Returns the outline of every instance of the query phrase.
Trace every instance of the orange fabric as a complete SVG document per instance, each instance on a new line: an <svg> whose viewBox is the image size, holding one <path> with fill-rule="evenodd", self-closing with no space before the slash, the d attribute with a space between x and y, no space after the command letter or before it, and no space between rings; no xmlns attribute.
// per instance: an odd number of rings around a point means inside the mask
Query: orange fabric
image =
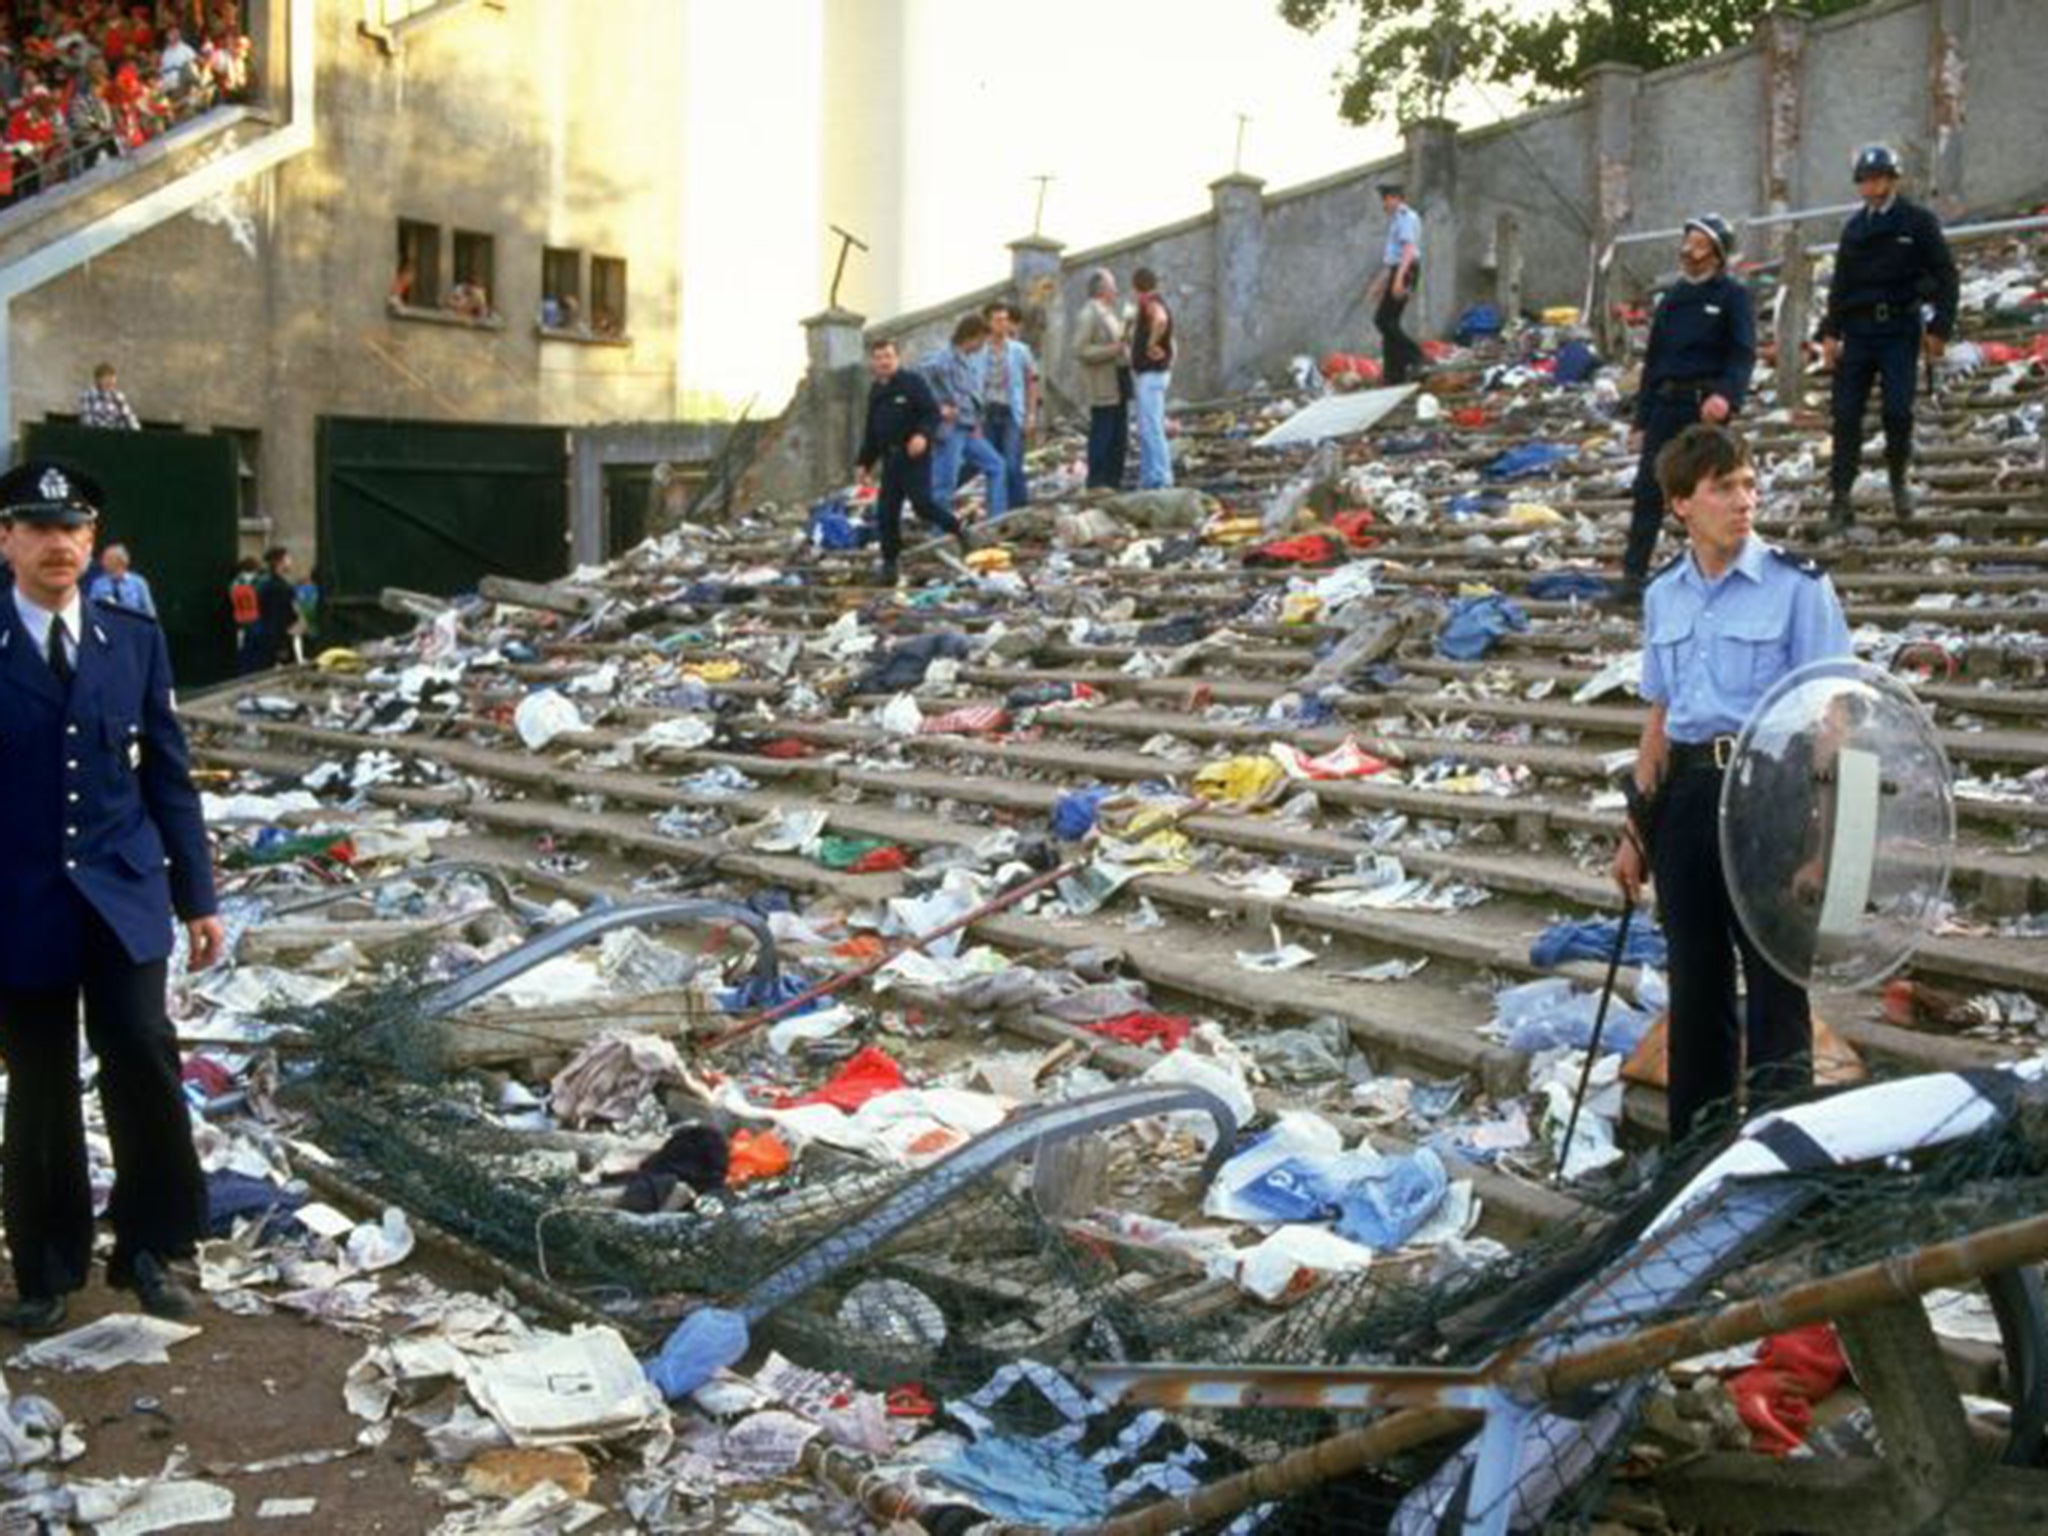
<svg viewBox="0 0 2048 1536"><path fill-rule="evenodd" d="M773 1130L754 1132L742 1129L735 1132L730 1140L727 1179L728 1187L737 1186L753 1179L776 1176L790 1167L791 1155L786 1145Z"/></svg>

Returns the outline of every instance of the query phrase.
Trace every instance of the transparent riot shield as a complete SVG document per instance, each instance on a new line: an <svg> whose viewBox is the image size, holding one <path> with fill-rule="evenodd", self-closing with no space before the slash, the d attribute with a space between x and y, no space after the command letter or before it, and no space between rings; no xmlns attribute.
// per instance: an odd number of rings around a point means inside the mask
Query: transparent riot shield
<svg viewBox="0 0 2048 1536"><path fill-rule="evenodd" d="M1943 919L1956 834L1951 771L1927 712L1905 684L1872 666L1846 659L1814 663L1787 675L1767 692L1739 737L1721 789L1718 834L1731 901L1746 932L1770 964L1801 986L1857 987L1875 982L1899 968Z"/></svg>

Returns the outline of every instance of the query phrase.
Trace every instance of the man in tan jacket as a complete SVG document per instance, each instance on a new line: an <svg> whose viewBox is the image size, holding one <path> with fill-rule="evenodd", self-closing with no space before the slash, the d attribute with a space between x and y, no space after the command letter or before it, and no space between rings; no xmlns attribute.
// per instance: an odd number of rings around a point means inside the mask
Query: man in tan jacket
<svg viewBox="0 0 2048 1536"><path fill-rule="evenodd" d="M1118 292L1115 278L1108 269L1097 269L1088 278L1088 300L1078 320L1075 352L1082 365L1083 394L1090 409L1087 455L1087 487L1121 488L1128 446L1128 381L1130 359L1124 324L1116 306Z"/></svg>

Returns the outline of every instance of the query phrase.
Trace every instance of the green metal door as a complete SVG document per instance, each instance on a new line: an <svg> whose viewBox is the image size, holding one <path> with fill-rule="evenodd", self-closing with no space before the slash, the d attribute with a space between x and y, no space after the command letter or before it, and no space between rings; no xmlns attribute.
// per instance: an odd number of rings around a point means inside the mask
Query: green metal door
<svg viewBox="0 0 2048 1536"><path fill-rule="evenodd" d="M650 522L650 507L657 492L653 465L611 464L604 467L602 480L605 505L606 558L615 558L636 546L646 538Z"/></svg>
<svg viewBox="0 0 2048 1536"><path fill-rule="evenodd" d="M448 597L472 590L485 574L544 581L566 573L568 558L567 434L559 428L327 417L318 420L319 580L332 640L389 630L396 622L379 612L379 595L388 586Z"/></svg>
<svg viewBox="0 0 2048 1536"><path fill-rule="evenodd" d="M238 485L234 444L228 438L171 431L122 431L88 428L68 423L28 423L24 448L30 457L50 457L73 464L100 482L105 500L99 542L120 541L129 545L136 571L149 581L179 684L192 688L229 677L234 671L234 634L227 593L237 555Z"/></svg>

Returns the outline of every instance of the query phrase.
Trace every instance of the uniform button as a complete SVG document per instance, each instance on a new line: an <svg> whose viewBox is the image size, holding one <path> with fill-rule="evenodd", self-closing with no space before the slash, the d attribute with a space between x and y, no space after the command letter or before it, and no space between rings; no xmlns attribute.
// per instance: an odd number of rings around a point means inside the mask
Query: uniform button
<svg viewBox="0 0 2048 1536"><path fill-rule="evenodd" d="M67 870L75 870L77 867L77 859L68 859L65 861Z"/></svg>
<svg viewBox="0 0 2048 1536"><path fill-rule="evenodd" d="M74 826L66 826L66 836L74 838L78 835L78 829Z"/></svg>
<svg viewBox="0 0 2048 1536"><path fill-rule="evenodd" d="M78 760L70 758L67 762L67 769L74 772L78 770L79 766Z"/></svg>
<svg viewBox="0 0 2048 1536"><path fill-rule="evenodd" d="M67 734L74 736L79 733L79 726L75 723L67 724Z"/></svg>
<svg viewBox="0 0 2048 1536"><path fill-rule="evenodd" d="M68 800L73 803L78 802L81 798L79 792L73 791L68 793Z"/></svg>

